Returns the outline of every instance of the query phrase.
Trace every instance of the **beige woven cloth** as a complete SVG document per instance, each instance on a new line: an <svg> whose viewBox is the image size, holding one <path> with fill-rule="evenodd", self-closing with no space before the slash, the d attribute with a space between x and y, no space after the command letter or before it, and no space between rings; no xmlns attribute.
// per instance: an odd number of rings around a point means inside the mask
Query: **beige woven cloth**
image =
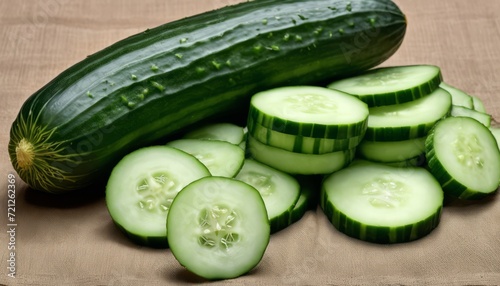
<svg viewBox="0 0 500 286"><path fill-rule="evenodd" d="M6 152L10 126L23 102L27 97L70 65L120 39L148 28L183 17L237 2L237 0L129 0L123 1L101 0L78 1L58 0L0 0L0 95L2 99L2 111L0 115L0 154L1 168L0 189L0 284L13 285L168 285L204 283L179 265L169 250L156 250L133 245L113 226L102 196L76 197L51 197L28 190L13 170ZM500 285L500 197L496 195L479 203L446 205L439 227L428 236L415 242L395 245L381 245L366 243L347 237L334 229L320 210L308 212L300 221L287 229L272 236L269 246L261 263L249 274L233 280L219 281L216 285ZM385 65L414 64L434 64L441 67L446 81L482 99L490 113L500 119L500 1L496 0L396 0L407 16L409 25L404 45ZM8 277L10 229L7 225L7 174L13 174L17 177L15 205L16 224L15 231L16 278Z"/></svg>

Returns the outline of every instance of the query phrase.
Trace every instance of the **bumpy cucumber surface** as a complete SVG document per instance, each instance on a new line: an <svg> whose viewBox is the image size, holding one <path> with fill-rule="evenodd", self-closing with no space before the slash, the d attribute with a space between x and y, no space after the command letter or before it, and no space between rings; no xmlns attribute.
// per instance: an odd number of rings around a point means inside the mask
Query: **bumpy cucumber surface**
<svg viewBox="0 0 500 286"><path fill-rule="evenodd" d="M246 114L250 95L272 87L295 84L311 84L356 73L374 67L389 58L400 46L406 31L406 18L391 0L312 0L308 1L288 0L250 1L179 20L134 35L88 57L63 72L27 99L11 127L9 149L11 161L20 178L33 188L55 193L84 188L105 176L121 157L133 150L180 131L210 117ZM358 43L359 36L371 39L368 45Z"/></svg>

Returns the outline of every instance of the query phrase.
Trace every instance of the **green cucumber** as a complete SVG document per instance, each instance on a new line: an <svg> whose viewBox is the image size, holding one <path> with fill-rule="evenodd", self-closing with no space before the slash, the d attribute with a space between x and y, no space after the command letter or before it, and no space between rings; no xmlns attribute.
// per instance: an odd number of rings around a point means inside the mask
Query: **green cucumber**
<svg viewBox="0 0 500 286"><path fill-rule="evenodd" d="M449 117L437 123L426 140L426 155L428 162L428 168L441 184L444 192L452 197L467 200L477 200L496 192L500 182L500 152L495 138L490 130L480 122L469 117Z"/></svg>
<svg viewBox="0 0 500 286"><path fill-rule="evenodd" d="M425 137L437 121L449 115L451 108L451 95L443 89L439 88L429 95L413 101L400 104L385 106L374 107L370 108L370 112L367 130L363 139L373 141L399 141Z"/></svg>
<svg viewBox="0 0 500 286"><path fill-rule="evenodd" d="M461 106L453 105L451 111L451 116L457 117L461 116L465 117L469 117L474 119L480 122L487 127L490 127L492 119L491 115L472 109L465 107Z"/></svg>
<svg viewBox="0 0 500 286"><path fill-rule="evenodd" d="M371 141L363 140L357 148L357 152L360 157L367 160L384 163L397 162L402 162L411 159L416 158L425 153L425 143L426 137L399 141Z"/></svg>
<svg viewBox="0 0 500 286"><path fill-rule="evenodd" d="M457 106L461 106L470 109L474 109L474 102L472 97L464 91L451 85L444 82L440 83L440 87L444 89L450 93L452 97L452 105Z"/></svg>
<svg viewBox="0 0 500 286"><path fill-rule="evenodd" d="M472 96L473 102L473 106L474 110L475 110L482 113L488 113L485 106L484 102L480 98L476 96Z"/></svg>
<svg viewBox="0 0 500 286"><path fill-rule="evenodd" d="M496 140L497 144L500 150L500 127L496 126L492 126L489 128Z"/></svg>
<svg viewBox="0 0 500 286"><path fill-rule="evenodd" d="M288 227L291 223L292 211L298 200L300 195L300 186L298 182L295 178L288 174L251 159L246 159L242 168L235 178L244 182L252 186L258 190L264 200L271 228L271 234Z"/></svg>
<svg viewBox="0 0 500 286"><path fill-rule="evenodd" d="M339 90L356 96L371 107L398 104L415 100L429 94L439 87L442 80L441 71L439 67L430 65L415 65L411 66L395 66L373 69L356 76L332 82L328 86L329 88Z"/></svg>
<svg viewBox="0 0 500 286"><path fill-rule="evenodd" d="M257 266L261 260L269 243L270 237L270 227L264 203L258 191L250 185L231 178L211 176L195 181L181 190L172 203L169 215L166 222L167 228L167 236L170 249L177 261L188 270L201 277L211 280L235 278L245 274Z"/></svg>
<svg viewBox="0 0 500 286"><path fill-rule="evenodd" d="M248 136L247 147L251 157L258 161L281 171L292 174L301 175L309 175L328 174L339 170L350 164L355 155L355 149L352 149L322 154L306 154L293 152L270 146L262 143L250 136Z"/></svg>
<svg viewBox="0 0 500 286"><path fill-rule="evenodd" d="M377 243L402 243L419 239L427 235L438 226L443 205L444 195L439 183L426 169L418 167L411 167L405 168L393 167L378 163L371 163L364 161L358 161L348 167L330 175L324 180L321 192L320 206L334 227L346 235L362 240Z"/></svg>
<svg viewBox="0 0 500 286"><path fill-rule="evenodd" d="M234 123L246 116L250 96L262 90L285 85L308 85L354 74L378 65L395 53L401 44L406 31L406 17L391 0L306 0L259 0L240 3L171 22L131 36L87 57L64 71L36 92L25 101L11 127L8 149L12 165L22 180L34 189L57 193L86 188L98 180L107 178L112 167L125 155L136 149L180 133L212 118L225 118ZM370 39L367 43L360 43L359 38Z"/></svg>
<svg viewBox="0 0 500 286"><path fill-rule="evenodd" d="M136 244L159 248L167 248L167 240L165 223L173 200L180 190L193 181L210 175L207 168L191 155L171 147L161 146L154 146L139 149L125 156L113 169L106 187L106 205L110 215L115 224L128 238Z"/></svg>
<svg viewBox="0 0 500 286"><path fill-rule="evenodd" d="M364 136L359 136L343 139L337 139L319 138L288 134L267 128L249 119L248 125L249 124L252 136L261 143L274 147L297 153L314 154L321 154L352 149L358 146Z"/></svg>
<svg viewBox="0 0 500 286"><path fill-rule="evenodd" d="M321 184L323 176L298 175L294 177L298 180L301 188L299 200L298 200L293 209L291 215L291 219L292 223L299 221L305 214L309 210L314 210L317 208L319 195L320 194Z"/></svg>
<svg viewBox="0 0 500 286"><path fill-rule="evenodd" d="M244 141L244 132L243 128L235 124L226 122L220 123L214 123L199 127L185 134L184 134L183 138L188 139L200 139L215 140L226 141L233 144L237 145Z"/></svg>
<svg viewBox="0 0 500 286"><path fill-rule="evenodd" d="M212 175L215 176L234 177L239 172L243 165L245 157L245 151L238 146L225 141L202 139L177 139L167 143L167 146L181 150L193 156L206 166Z"/></svg>
<svg viewBox="0 0 500 286"><path fill-rule="evenodd" d="M367 105L355 97L345 93L317 86L288 86L267 90L253 95L250 102L249 121L278 132L299 136L332 139L346 139L363 136L366 129L368 117L368 109ZM252 135L252 128L255 124L249 124L249 131Z"/></svg>

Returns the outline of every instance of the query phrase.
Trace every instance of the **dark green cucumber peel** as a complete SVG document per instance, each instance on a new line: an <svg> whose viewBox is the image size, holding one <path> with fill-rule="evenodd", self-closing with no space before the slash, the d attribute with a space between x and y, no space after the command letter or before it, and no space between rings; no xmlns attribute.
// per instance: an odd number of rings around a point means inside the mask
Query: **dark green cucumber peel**
<svg viewBox="0 0 500 286"><path fill-rule="evenodd" d="M134 35L88 57L63 72L27 99L12 126L10 134L9 151L12 164L21 178L32 188L57 193L84 188L103 177L118 160L133 150L175 133L200 121L216 116L224 116L238 108L245 110L251 95L258 91L279 86L295 84L311 84L357 73L380 64L396 52L404 37L406 29L406 18L394 3L388 0L339 1L323 0L305 1L286 1L260 0L226 7L169 23ZM358 41L361 36L368 41L362 43Z"/></svg>

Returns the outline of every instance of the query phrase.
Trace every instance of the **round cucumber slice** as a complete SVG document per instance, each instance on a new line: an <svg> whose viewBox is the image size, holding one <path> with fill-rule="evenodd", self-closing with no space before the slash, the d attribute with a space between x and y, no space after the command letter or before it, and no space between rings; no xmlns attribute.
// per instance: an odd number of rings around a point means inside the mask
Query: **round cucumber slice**
<svg viewBox="0 0 500 286"><path fill-rule="evenodd" d="M262 197L265 203L271 227L272 234L287 227L291 224L291 213L300 196L300 186L298 182L295 178L288 174L251 159L246 159L244 164L241 170L235 178L244 182L252 186L258 190Z"/></svg>
<svg viewBox="0 0 500 286"><path fill-rule="evenodd" d="M214 123L202 126L191 131L185 134L182 138L189 139L197 139L216 140L225 141L237 145L241 143L244 139L244 128L232 123L227 123L223 122L221 123Z"/></svg>
<svg viewBox="0 0 500 286"><path fill-rule="evenodd" d="M258 191L250 185L234 179L222 177L205 177L186 186L174 199L167 220L167 233L170 249L178 262L190 271L199 276L210 280L235 278L248 272L256 266L261 261L270 239L270 226L265 205Z"/></svg>
<svg viewBox="0 0 500 286"><path fill-rule="evenodd" d="M439 67L430 65L413 65L411 66L406 66L384 67L370 70L357 76L347 78L336 81L328 85L328 88L339 90L356 96L371 107L399 104L412 101L425 96L429 94L439 87L442 80L441 72Z"/></svg>
<svg viewBox="0 0 500 286"><path fill-rule="evenodd" d="M488 128L478 121L469 117L449 117L437 123L429 135L426 141L426 154L429 168L433 174L441 184L444 191L449 195L456 198L473 200L482 198L495 192L498 188L500 180L500 153L496 140L492 133Z"/></svg>
<svg viewBox="0 0 500 286"><path fill-rule="evenodd" d="M258 141L267 145L293 152L309 154L321 154L339 151L342 151L355 148L362 140L363 136L359 136L343 139L333 139L308 137L283 133L263 126L257 123L252 122L252 120L249 120L249 132Z"/></svg>
<svg viewBox="0 0 500 286"><path fill-rule="evenodd" d="M251 157L258 161L281 171L292 174L310 175L321 174L328 174L339 170L348 165L354 159L355 153L355 149L352 149L322 154L309 154L297 153L270 146L262 143L250 136L248 136L248 150Z"/></svg>
<svg viewBox="0 0 500 286"><path fill-rule="evenodd" d="M356 149L360 157L371 161L387 163L392 162L400 162L419 157L420 155L425 154L425 143L426 137L423 137L414 139L398 141L371 141L363 140Z"/></svg>
<svg viewBox="0 0 500 286"><path fill-rule="evenodd" d="M372 141L396 141L407 140L426 136L435 123L441 119L449 115L452 107L451 100L451 95L443 89L439 88L433 92L426 96L410 102L395 105L375 107L370 108L370 113L367 130L364 139Z"/></svg>
<svg viewBox="0 0 500 286"><path fill-rule="evenodd" d="M249 114L249 119L267 128L283 133L301 136L319 138L344 139L363 135L366 129L368 114L368 109L367 105L352 95L322 87L312 86L292 86L272 89L255 94L251 99Z"/></svg>
<svg viewBox="0 0 500 286"><path fill-rule="evenodd" d="M205 165L213 176L217 176L234 177L239 171L243 165L245 157L245 154L243 149L237 145L224 141L201 139L177 139L167 143L167 146L179 149L193 156Z"/></svg>
<svg viewBox="0 0 500 286"><path fill-rule="evenodd" d="M336 229L349 236L362 240L377 243L398 243L407 242L422 238L438 226L443 204L444 194L437 180L425 168L411 167L405 168L393 167L383 164L364 161L357 161L348 167L330 175L324 180L321 192L320 204L325 214Z"/></svg>
<svg viewBox="0 0 500 286"><path fill-rule="evenodd" d="M203 177L210 176L208 169L200 162L192 156L177 149L164 146L154 146L139 149L125 156L113 169L106 187L106 205L113 221L132 241L138 244L153 247L164 248L168 246L167 242L165 222L173 199L182 188L193 181Z"/></svg>

